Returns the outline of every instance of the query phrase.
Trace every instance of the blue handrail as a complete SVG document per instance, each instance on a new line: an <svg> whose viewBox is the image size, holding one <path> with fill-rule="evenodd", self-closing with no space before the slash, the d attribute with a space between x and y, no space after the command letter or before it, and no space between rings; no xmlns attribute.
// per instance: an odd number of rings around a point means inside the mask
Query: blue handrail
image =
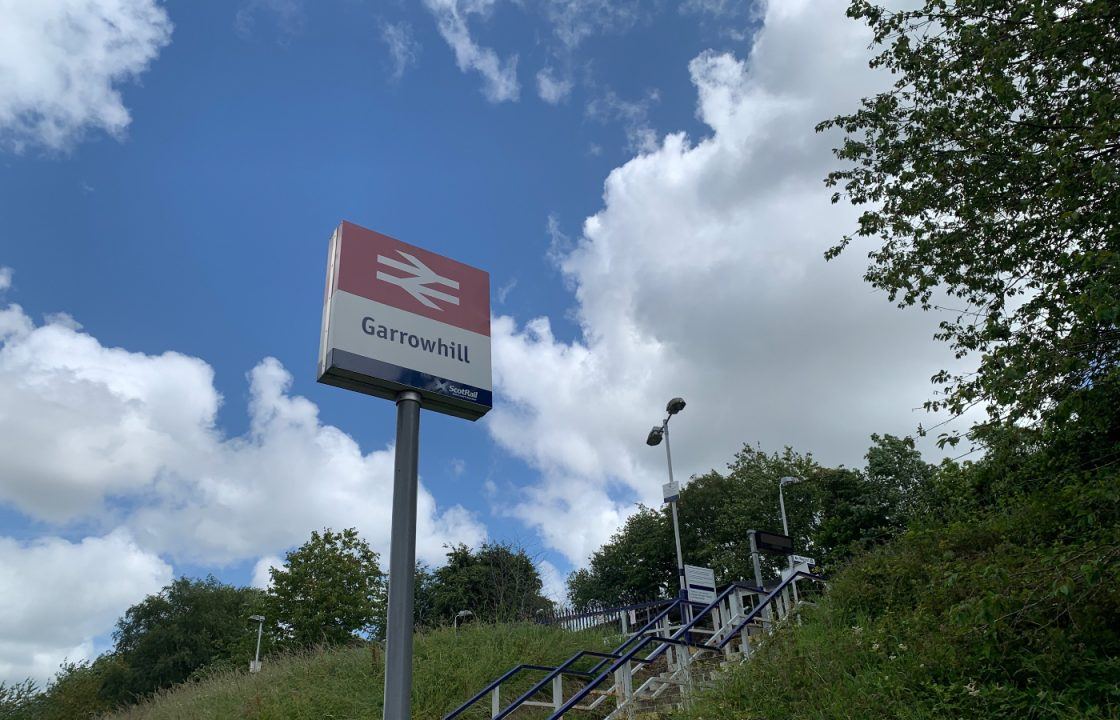
<svg viewBox="0 0 1120 720"><path fill-rule="evenodd" d="M766 593L765 589L742 583L730 583L709 605L685 600L655 601L644 606L665 602L670 603L635 633L611 652L580 651L558 666L519 665L493 681L469 700L442 719L453 720L522 669L547 671L547 675L494 716L492 720L502 720L561 674L593 679L548 719L555 720L574 707L623 664L633 659L641 649L652 643L661 645L653 652L638 662L644 665L654 661L664 653L670 645L677 645L721 649L755 618L759 612L793 581L801 577L819 580L818 577L799 571L782 582L749 612L743 621L716 646L691 641L691 632L696 624L738 588L757 593ZM672 610L685 605L702 608L690 621L684 624L670 637L649 634ZM584 657L603 658L588 671L570 670L571 665ZM608 663L609 668L597 676L593 675ZM636 641L637 645L626 652L627 647Z"/></svg>
<svg viewBox="0 0 1120 720"><path fill-rule="evenodd" d="M669 601L670 605L663 609L632 636L609 653L592 653L588 651L582 651L571 657L558 667L520 665L508 671L455 710L445 716L442 720L453 720L504 682L523 668L553 671L568 667L582 657L590 655L603 658L589 670L578 674L589 678L610 660L616 658L634 640L657 625L670 612L682 602L678 599ZM557 674L553 672L544 679L536 684L513 703L497 717L504 717L526 699L546 686ZM565 670L563 674L577 674Z"/></svg>
<svg viewBox="0 0 1120 720"><path fill-rule="evenodd" d="M553 714L547 720L558 720L588 695L614 672L634 658L643 647L652 642L661 642L662 646L639 662L648 664L664 653L668 646L666 642L677 644L698 645L682 639L703 616L714 608L734 590L735 586L730 586L717 596L715 600L669 638L646 637L642 642L620 657L606 670L578 691ZM703 646L711 649L721 649L739 632L748 624L791 583L800 577L816 580L820 578L801 571L797 571L781 582L745 616L744 620L737 626L736 632L730 634L716 646Z"/></svg>

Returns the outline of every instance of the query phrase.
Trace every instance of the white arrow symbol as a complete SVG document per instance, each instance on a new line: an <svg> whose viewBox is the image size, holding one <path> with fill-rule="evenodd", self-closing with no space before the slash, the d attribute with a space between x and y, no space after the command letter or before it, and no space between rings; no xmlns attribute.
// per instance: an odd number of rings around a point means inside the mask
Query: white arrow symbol
<svg viewBox="0 0 1120 720"><path fill-rule="evenodd" d="M399 286L424 305L433 309L442 310L442 308L433 302L430 298L438 299L454 305L459 305L459 298L431 287L430 284L439 284L456 290L460 288L458 282L439 275L429 268L414 256L398 249L398 254L407 260L409 265L389 257L378 255L378 263L409 273L409 277L398 277L379 270L376 275L377 279Z"/></svg>

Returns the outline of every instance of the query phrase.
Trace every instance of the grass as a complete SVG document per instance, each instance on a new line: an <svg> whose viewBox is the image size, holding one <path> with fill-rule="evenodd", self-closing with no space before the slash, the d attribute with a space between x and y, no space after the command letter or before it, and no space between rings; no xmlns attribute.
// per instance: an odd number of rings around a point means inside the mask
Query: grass
<svg viewBox="0 0 1120 720"><path fill-rule="evenodd" d="M260 674L228 670L167 690L141 704L109 716L105 720L197 720L242 718L256 720L339 720L381 717L384 668L379 647L372 645L316 651L266 660ZM508 669L519 663L554 664L581 649L603 649L604 638L593 633L573 633L537 625L514 624L510 625L468 625L457 634L446 628L416 635L414 651L412 715L418 720L438 720ZM465 718L489 717L489 699L483 699ZM511 693L524 690L539 677L539 673L522 673L526 677L509 689Z"/></svg>
<svg viewBox="0 0 1120 720"><path fill-rule="evenodd" d="M830 594L804 618L803 625L787 627L767 640L755 657L700 697L682 717L694 720L817 720L848 718L864 720L920 720L968 718L1019 720L1114 720L1120 717L1120 480L1113 476L1101 482L1044 493L970 522L912 531L898 540L860 558L834 577Z"/></svg>

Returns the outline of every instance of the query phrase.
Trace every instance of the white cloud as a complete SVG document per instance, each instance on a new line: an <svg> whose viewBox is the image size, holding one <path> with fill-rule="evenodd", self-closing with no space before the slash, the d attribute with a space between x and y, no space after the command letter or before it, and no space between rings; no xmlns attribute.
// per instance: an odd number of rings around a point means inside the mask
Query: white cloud
<svg viewBox="0 0 1120 720"><path fill-rule="evenodd" d="M91 658L95 652L95 642L128 607L167 584L172 578L172 568L151 553L141 549L126 532L116 531L104 537L87 537L77 544L55 537L41 538L29 543L22 543L10 538L0 538L0 618L0 681L15 682L30 677L42 683L52 676L64 659L75 661Z"/></svg>
<svg viewBox="0 0 1120 720"><path fill-rule="evenodd" d="M383 556L388 550L393 447L363 453L355 440L337 428L320 423L314 402L287 393L292 379L276 359L266 359L250 372L250 430L243 436L225 438L214 426L220 398L213 386L213 371L204 361L175 353L152 356L102 346L94 337L58 323L36 327L17 305L0 310L0 499L35 517L55 523L85 517L124 523L144 549L196 561L222 563L269 554L303 542L313 528L355 526ZM418 555L427 560L440 560L444 543L464 542L473 546L485 538L485 528L461 506L440 509L422 485L418 502ZM123 505L104 502L111 497L127 499Z"/></svg>
<svg viewBox="0 0 1120 720"><path fill-rule="evenodd" d="M389 51L392 62L392 72L391 76L394 81L399 81L409 67L416 64L420 50L420 44L414 39L411 25L406 22L393 23L383 22L381 26L381 37Z"/></svg>
<svg viewBox="0 0 1120 720"><path fill-rule="evenodd" d="M8 290L11 286L13 276L13 272L11 268L3 266L0 266L0 293Z"/></svg>
<svg viewBox="0 0 1120 720"><path fill-rule="evenodd" d="M512 291L517 287L518 281L518 277L514 277L498 288L495 293L498 304L504 304Z"/></svg>
<svg viewBox="0 0 1120 720"><path fill-rule="evenodd" d="M625 30L632 26L641 16L641 3L637 0L546 0L545 11L556 36L568 50L572 50L579 46L586 38L601 32Z"/></svg>
<svg viewBox="0 0 1120 720"><path fill-rule="evenodd" d="M235 15L234 26L239 35L246 39L252 37L257 30L259 18L263 16L272 24L281 42L286 42L301 31L305 22L305 14L302 0L244 0Z"/></svg>
<svg viewBox="0 0 1120 720"><path fill-rule="evenodd" d="M542 594L547 598L559 603L566 603L566 578L556 567L556 566L547 560L541 560L536 564L542 580Z"/></svg>
<svg viewBox="0 0 1120 720"><path fill-rule="evenodd" d="M555 77L552 67L545 67L536 74L538 94L541 99L550 104L555 105L564 101L570 94L573 88L573 82L569 79Z"/></svg>
<svg viewBox="0 0 1120 720"><path fill-rule="evenodd" d="M164 9L153 0L0 0L0 104L0 143L18 151L37 144L53 150L67 149L88 129L101 129L118 138L122 136L131 119L120 94L120 85L142 74L170 39L172 26Z"/></svg>
<svg viewBox="0 0 1120 720"><path fill-rule="evenodd" d="M553 253L575 293L581 337L571 343L556 339L546 318L519 324L507 316L493 321L495 378L501 399L486 421L496 441L540 470L543 478L503 510L523 519L572 562L581 563L633 510L633 500L659 505L665 455L642 442L671 396L684 396L689 405L671 427L675 468L682 477L722 467L745 441L776 451L789 444L828 463L859 464L872 432L910 433L925 416L913 410L930 394L929 376L952 357L931 339L936 317L902 312L864 283L859 250L826 264L822 252L855 225L856 211L832 204L821 180L834 161L829 150L837 139L814 134L816 121L852 107L884 82L866 68L869 37L861 25L844 17L844 2L772 2L748 61L712 53L701 54L689 66L699 97L698 115L712 133L697 142L677 133L612 172L606 181L602 211L584 221L581 237L572 245L554 242ZM595 111L623 116L616 97Z"/></svg>
<svg viewBox="0 0 1120 720"><path fill-rule="evenodd" d="M255 564L252 574L251 582L251 586L259 589L266 590L272 585L272 580L270 571L274 568L279 569L284 567L284 559L277 555L269 555L259 559Z"/></svg>
<svg viewBox="0 0 1120 720"><path fill-rule="evenodd" d="M585 108L586 117L602 123L619 122L623 125L627 139L627 149L632 152L641 154L654 152L658 146L657 134L651 126L648 115L651 107L660 100L660 94L655 90L648 91L641 99L630 101L621 99L613 90L609 90L590 101Z"/></svg>
<svg viewBox="0 0 1120 720"><path fill-rule="evenodd" d="M468 26L468 18L473 15L485 17L492 12L497 0L424 0L425 4L435 17L439 31L454 53L459 69L464 72L472 70L482 75L484 82L483 93L492 102L515 101L519 98L520 89L516 71L518 56L515 54L502 61L494 50L480 46L474 40Z"/></svg>

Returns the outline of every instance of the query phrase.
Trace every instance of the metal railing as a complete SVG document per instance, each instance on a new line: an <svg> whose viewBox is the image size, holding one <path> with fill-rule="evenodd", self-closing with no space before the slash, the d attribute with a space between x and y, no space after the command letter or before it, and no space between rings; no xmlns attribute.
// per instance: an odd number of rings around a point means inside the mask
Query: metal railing
<svg viewBox="0 0 1120 720"><path fill-rule="evenodd" d="M647 622L655 611L667 605L674 603L674 599L661 599L646 602L622 605L581 609L561 608L540 612L537 617L537 622L576 631L597 628L618 623L622 632L628 634L631 627Z"/></svg>
<svg viewBox="0 0 1120 720"><path fill-rule="evenodd" d="M706 643L696 643L685 638L696 624L720 605L722 601L740 586L736 583L727 588L689 622L684 625L668 638L646 637L631 649L619 657L607 668L564 703L547 720L559 720L604 681L624 665L628 665L643 648L650 644L660 644L657 649L638 661L640 665L650 664L663 654L671 645L700 647L711 650L721 650L761 614L768 609L790 584L801 578L820 581L819 577L798 570L786 578L750 611L745 616L722 640L713 637L717 642L713 645Z"/></svg>
<svg viewBox="0 0 1120 720"><path fill-rule="evenodd" d="M819 577L798 570L770 591L742 583L733 583L722 590L709 605L681 600L655 601L667 604L630 637L610 652L580 651L558 666L520 664L493 681L458 708L445 716L443 720L454 720L489 694L491 694L491 720L501 720L524 705L551 707L556 710L548 720L557 720L573 709L587 710L596 707L610 693L604 692L600 698L584 706L578 706L610 677L626 667L617 680L629 685L634 671L655 662L672 647L695 648L711 651L722 651L752 623L761 620L764 626L770 623L771 607L789 610L785 602L776 603L789 585L799 579L823 580ZM546 675L521 694L505 708L501 707L500 686L524 670L543 671ZM735 619L740 616L729 599L733 597L741 604L743 592L763 597L736 624ZM567 701L563 701L563 679L566 675L588 681ZM533 697L552 684L552 702L532 701ZM587 657L599 659L589 670L577 670L572 666ZM673 610L681 610L681 624L674 629L669 619ZM628 686L619 701L619 707L635 695ZM658 645L649 655L635 660L639 653L651 644ZM700 628L697 624L714 618L713 629ZM725 624L719 620L726 600L728 620ZM693 607L692 618L686 620L683 609ZM710 635L706 641L697 640L698 635ZM639 692L649 685L648 681L639 688Z"/></svg>

